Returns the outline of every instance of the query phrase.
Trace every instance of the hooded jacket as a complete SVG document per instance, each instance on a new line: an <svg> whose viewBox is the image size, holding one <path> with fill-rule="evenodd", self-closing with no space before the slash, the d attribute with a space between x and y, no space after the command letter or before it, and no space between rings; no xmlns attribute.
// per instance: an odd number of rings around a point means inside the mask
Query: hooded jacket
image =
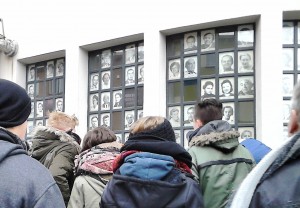
<svg viewBox="0 0 300 208"><path fill-rule="evenodd" d="M46 127L42 126L36 128L33 134L32 145L32 157L38 160L43 164L49 169L57 184L63 196L66 206L68 203L71 192L74 180L73 168L74 166L74 160L76 155L79 154L80 147L73 137L72 137L65 132L51 127Z"/></svg>
<svg viewBox="0 0 300 208"><path fill-rule="evenodd" d="M190 147L189 152L191 154L193 163L192 170L194 175L202 189L204 200L204 206L210 208L216 208L225 207L233 191L237 189L239 185L252 169L255 163L249 151L238 143L239 132L232 130L231 126L228 122L220 120L215 121L212 121L201 127L190 135L191 140L189 144Z"/></svg>
<svg viewBox="0 0 300 208"><path fill-rule="evenodd" d="M123 164L113 176L112 180L107 185L102 196L100 207L104 208L108 207L141 208L161 208L170 207L174 208L185 207L203 207L201 192L197 184L193 179L182 173L179 169L175 168L175 160L170 156L157 154L146 152L141 152L127 156Z"/></svg>
<svg viewBox="0 0 300 208"><path fill-rule="evenodd" d="M90 208L99 207L99 205L103 191L108 181L112 176L112 162L119 153L122 143L112 142L110 143L103 143L81 153L80 155L76 156L75 165L75 175L77 175L73 187L70 199L68 204L68 208Z"/></svg>
<svg viewBox="0 0 300 208"><path fill-rule="evenodd" d="M14 134L0 127L0 173L1 177L0 186L0 207L27 208L52 208L54 207L61 208L65 207L61 193L53 178L47 169L37 161L29 157L21 145L21 140Z"/></svg>

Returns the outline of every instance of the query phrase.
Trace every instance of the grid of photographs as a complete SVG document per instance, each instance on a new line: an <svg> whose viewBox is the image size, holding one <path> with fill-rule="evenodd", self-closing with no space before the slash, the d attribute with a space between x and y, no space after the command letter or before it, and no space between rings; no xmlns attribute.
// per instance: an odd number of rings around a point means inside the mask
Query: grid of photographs
<svg viewBox="0 0 300 208"><path fill-rule="evenodd" d="M283 34L282 39L283 48L282 49L282 69L283 73L282 78L282 86L283 104L282 102L283 108L282 112L283 130L283 138L284 140L288 138L288 133L287 128L290 116L291 108L291 100L293 88L296 83L300 80L300 47L299 49L300 43L300 21L284 21L283 23L282 30Z"/></svg>
<svg viewBox="0 0 300 208"><path fill-rule="evenodd" d="M99 126L103 126L112 130L116 133L118 141L124 143L129 134L129 129L135 121L143 116L143 100L144 68L144 46L143 42L136 42L127 44L95 51L89 52L89 70L88 109L88 124L87 129L89 130Z"/></svg>
<svg viewBox="0 0 300 208"><path fill-rule="evenodd" d="M28 119L27 138L30 139L35 126L42 126L46 125L48 116L50 112L57 111L64 111L65 73L65 58L57 58L59 59L44 61L45 62L34 63L26 66L26 82L27 92L31 100L31 113Z"/></svg>
<svg viewBox="0 0 300 208"><path fill-rule="evenodd" d="M167 116L172 125L177 136L177 142L186 148L188 147L188 137L193 128L193 122L194 106L198 100L213 98L219 99L223 104L223 115L222 119L228 121L234 129L238 130L241 134L240 140L251 137L255 139L255 43L255 24L247 24L245 25L237 25L218 28L209 28L204 30L188 32L167 37L167 62L166 66L167 74Z"/></svg>

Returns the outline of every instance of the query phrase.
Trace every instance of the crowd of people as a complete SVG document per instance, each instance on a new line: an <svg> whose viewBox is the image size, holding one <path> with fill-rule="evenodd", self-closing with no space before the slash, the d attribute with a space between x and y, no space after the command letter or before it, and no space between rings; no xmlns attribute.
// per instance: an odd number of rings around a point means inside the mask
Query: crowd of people
<svg viewBox="0 0 300 208"><path fill-rule="evenodd" d="M124 144L118 143L115 133L105 126L91 128L82 139L76 133L75 129L79 122L77 118L60 111L49 113L49 119L46 126L36 126L32 135L32 146L28 149L25 139L28 118L31 112L31 100L25 90L11 81L0 79L0 146L2 150L0 154L0 175L3 179L0 183L0 207L27 208L59 208L64 207L73 208L116 207L133 208L186 207L199 208L203 207L212 208L230 207L234 208L261 207L299 207L300 180L298 175L300 158L300 82L295 86L289 120L289 133L294 136L280 147L273 150L255 139L246 139L239 143L240 133L232 129L229 118L233 110L231 106L225 106L219 101L213 98L204 99L190 108L189 123L193 122L194 130L188 134L189 148L186 149L177 143L175 134L170 121L160 116L144 116L134 122L128 114L129 136ZM225 95L226 90L222 89ZM177 112L175 108L173 114Z"/></svg>

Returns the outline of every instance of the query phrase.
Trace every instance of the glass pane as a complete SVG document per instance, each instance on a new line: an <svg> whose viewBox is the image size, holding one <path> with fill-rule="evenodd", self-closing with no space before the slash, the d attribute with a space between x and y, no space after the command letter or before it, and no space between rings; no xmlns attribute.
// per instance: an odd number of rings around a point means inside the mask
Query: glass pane
<svg viewBox="0 0 300 208"><path fill-rule="evenodd" d="M234 32L227 32L223 33L219 33L218 39L219 49L223 49L232 48L234 47L235 38L234 37Z"/></svg>
<svg viewBox="0 0 300 208"><path fill-rule="evenodd" d="M112 115L112 124L111 122L112 129L113 131L122 130L123 130L122 119L122 112L113 112Z"/></svg>
<svg viewBox="0 0 300 208"><path fill-rule="evenodd" d="M64 79L62 78L58 79L56 81L56 94L62 94L64 90Z"/></svg>
<svg viewBox="0 0 300 208"><path fill-rule="evenodd" d="M100 54L91 54L89 57L89 62L90 70L96 70L100 68Z"/></svg>
<svg viewBox="0 0 300 208"><path fill-rule="evenodd" d="M101 58L101 68L104 69L102 68L107 68L111 66L111 51L109 50L104 50L106 51L102 51Z"/></svg>
<svg viewBox="0 0 300 208"><path fill-rule="evenodd" d="M118 87L122 86L122 76L121 69L113 69L112 72L112 80L113 84L112 82L113 87Z"/></svg>
<svg viewBox="0 0 300 208"><path fill-rule="evenodd" d="M37 80L44 80L46 77L46 71L44 66L39 66L39 68L38 66L36 70L37 70L36 74L37 72Z"/></svg>
<svg viewBox="0 0 300 208"><path fill-rule="evenodd" d="M180 82L176 82L172 83L169 83L168 86L169 90L168 101L169 104L173 103L177 103L180 102L181 97L180 88Z"/></svg>
<svg viewBox="0 0 300 208"><path fill-rule="evenodd" d="M119 51L114 51L113 54L113 66L117 66L122 65L123 61L123 50L117 50Z"/></svg>
<svg viewBox="0 0 300 208"><path fill-rule="evenodd" d="M184 101L193 101L197 100L197 80L187 80L189 81L184 81Z"/></svg>
<svg viewBox="0 0 300 208"><path fill-rule="evenodd" d="M143 106L143 102L144 94L143 87L138 87L137 90L137 96L138 94L137 101L137 105L139 106Z"/></svg>
<svg viewBox="0 0 300 208"><path fill-rule="evenodd" d="M238 105L238 123L242 124L249 123L254 123L254 103L252 102L239 102Z"/></svg>
<svg viewBox="0 0 300 208"><path fill-rule="evenodd" d="M47 76L47 80L49 78L53 78L54 74L54 69L55 69L54 65L54 61L50 61L48 62L47 63L47 74L46 72Z"/></svg>
<svg viewBox="0 0 300 208"><path fill-rule="evenodd" d="M44 82L37 82L36 85L36 97L40 98L38 97L44 97L45 95L45 90L46 92L45 87L45 86Z"/></svg>
<svg viewBox="0 0 300 208"><path fill-rule="evenodd" d="M58 61L57 59L56 66L56 76L63 76L64 74L64 70L65 68L64 63L64 59L59 59Z"/></svg>
<svg viewBox="0 0 300 208"><path fill-rule="evenodd" d="M181 38L179 37L177 37L173 39L169 39L167 45L167 52L168 56L179 56L182 49L181 48Z"/></svg>
<svg viewBox="0 0 300 208"><path fill-rule="evenodd" d="M53 91L54 80L50 80L46 81L46 96L50 96L53 95L54 92Z"/></svg>
<svg viewBox="0 0 300 208"><path fill-rule="evenodd" d="M282 52L282 57L283 55L282 59L283 63L282 61L282 69L285 71L290 71L294 70L294 53L293 55L294 49L292 48L284 48Z"/></svg>
<svg viewBox="0 0 300 208"><path fill-rule="evenodd" d="M293 22L284 22L283 25L283 34L282 39L283 37L282 42L284 44L293 44L294 42L294 31Z"/></svg>
<svg viewBox="0 0 300 208"><path fill-rule="evenodd" d="M212 75L216 73L215 66L216 68L216 63L215 54L208 54L206 55L201 55L201 59L200 63L201 63L200 71L200 75Z"/></svg>
<svg viewBox="0 0 300 208"><path fill-rule="evenodd" d="M140 62L144 61L144 43L140 43L138 47L138 62Z"/></svg>
<svg viewBox="0 0 300 208"><path fill-rule="evenodd" d="M131 89L125 89L124 102L124 106L127 107L134 107L136 98L136 96L134 88L129 88Z"/></svg>
<svg viewBox="0 0 300 208"><path fill-rule="evenodd" d="M49 100L45 100L45 104L44 108L45 106L45 112L47 116L50 112L51 112L55 110L55 103L53 99L47 99Z"/></svg>
<svg viewBox="0 0 300 208"><path fill-rule="evenodd" d="M126 46L125 53L125 64L131 64L135 62L135 46L133 43L132 45Z"/></svg>
<svg viewBox="0 0 300 208"><path fill-rule="evenodd" d="M254 39L254 34L253 25L243 25L238 27L238 47L253 47Z"/></svg>

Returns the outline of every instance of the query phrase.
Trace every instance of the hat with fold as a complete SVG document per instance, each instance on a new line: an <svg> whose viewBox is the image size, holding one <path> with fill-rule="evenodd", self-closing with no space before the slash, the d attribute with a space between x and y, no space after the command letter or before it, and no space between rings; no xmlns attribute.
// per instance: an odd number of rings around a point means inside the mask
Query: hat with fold
<svg viewBox="0 0 300 208"><path fill-rule="evenodd" d="M31 110L31 100L26 91L21 87L15 83L12 82L4 79L0 79L0 126L5 128L14 127L23 124L28 118L30 114Z"/></svg>

